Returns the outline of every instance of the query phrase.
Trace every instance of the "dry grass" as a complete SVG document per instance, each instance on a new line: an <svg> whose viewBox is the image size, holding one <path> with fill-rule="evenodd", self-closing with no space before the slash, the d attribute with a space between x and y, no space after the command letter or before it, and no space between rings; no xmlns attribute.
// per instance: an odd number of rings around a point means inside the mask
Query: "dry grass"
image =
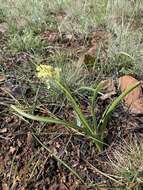
<svg viewBox="0 0 143 190"><path fill-rule="evenodd" d="M141 189L143 186L143 142L142 138L132 137L130 140L130 142L126 142L124 141L123 143L113 150L112 156L109 156L110 164L112 167L114 174L119 176L122 180L127 188L130 189Z"/></svg>

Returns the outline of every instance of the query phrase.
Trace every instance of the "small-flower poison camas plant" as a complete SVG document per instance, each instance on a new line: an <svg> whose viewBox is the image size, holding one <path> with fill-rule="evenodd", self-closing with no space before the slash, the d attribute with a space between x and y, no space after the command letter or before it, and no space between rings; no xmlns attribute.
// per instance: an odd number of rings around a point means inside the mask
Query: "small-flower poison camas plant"
<svg viewBox="0 0 143 190"><path fill-rule="evenodd" d="M105 133L109 118L110 118L111 114L115 109L118 104L122 101L124 97L139 85L140 85L140 82L137 83L130 86L106 108L102 115L100 120L97 123L95 110L96 102L97 97L102 87L103 83L104 82L100 82L96 87L84 87L80 89L84 90L88 90L92 96L90 104L93 124L91 124L86 117L83 112L78 101L65 86L62 82L61 77L61 69L50 65L40 65L36 67L37 73L37 77L44 83L45 83L48 89L51 88L51 84L54 83L59 89L67 99L73 109L75 114L75 118L74 121L66 121L55 116L53 117L48 117L34 116L31 114L26 113L22 110L13 105L11 107L19 114L29 119L44 122L62 125L70 129L71 129L77 133L85 136L91 139L95 144L98 150L101 151L103 148ZM82 125L79 126L78 122ZM79 121L79 122L78 121L77 123L77 117Z"/></svg>

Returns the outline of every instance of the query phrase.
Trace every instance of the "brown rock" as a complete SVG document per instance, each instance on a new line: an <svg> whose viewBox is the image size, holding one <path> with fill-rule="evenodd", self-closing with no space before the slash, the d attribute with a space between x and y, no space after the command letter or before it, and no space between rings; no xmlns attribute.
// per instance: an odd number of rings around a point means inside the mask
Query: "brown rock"
<svg viewBox="0 0 143 190"><path fill-rule="evenodd" d="M128 75L126 75L124 76L119 78L119 85L121 92L125 91L131 84L135 84L135 83L139 82L139 81L132 77ZM136 88L125 97L124 99L127 105L130 105L136 100L142 96L142 91L141 86L139 86Z"/></svg>
<svg viewBox="0 0 143 190"><path fill-rule="evenodd" d="M140 114L143 113L143 95L141 85L137 87L124 98L124 100L125 104L132 113ZM139 81L132 77L128 75L126 75L124 76L119 78L119 87L121 91L122 92L123 92L131 85L135 84Z"/></svg>
<svg viewBox="0 0 143 190"><path fill-rule="evenodd" d="M130 107L132 113L141 114L143 114L143 97L142 97L138 99L131 105L131 109Z"/></svg>

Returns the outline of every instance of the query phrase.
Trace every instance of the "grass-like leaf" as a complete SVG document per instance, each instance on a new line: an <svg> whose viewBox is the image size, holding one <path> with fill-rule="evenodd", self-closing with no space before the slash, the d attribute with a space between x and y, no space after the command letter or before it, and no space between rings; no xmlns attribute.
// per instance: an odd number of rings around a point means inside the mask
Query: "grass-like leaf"
<svg viewBox="0 0 143 190"><path fill-rule="evenodd" d="M28 119L37 121L49 123L54 124L64 125L63 126L73 130L74 131L78 134L81 135L90 137L88 138L92 140L95 142L100 143L102 144L103 143L94 136L96 135L88 135L81 130L82 132L79 131L79 127L75 124L68 121L69 122L59 119L52 118L35 115L37 116L35 116L31 114L29 114L13 105L11 105L11 108L20 115L18 116L20 117L22 116ZM105 144L104 142L103 144Z"/></svg>
<svg viewBox="0 0 143 190"><path fill-rule="evenodd" d="M84 129L86 130L84 131L90 135L93 135L93 132L86 119L81 110L79 105L77 104L75 100L70 93L61 83L57 81L56 83L60 89L65 95L68 99L71 105L78 116L82 124Z"/></svg>
<svg viewBox="0 0 143 190"><path fill-rule="evenodd" d="M101 142L102 141L104 136L104 132L107 125L107 123L111 114L115 109L117 106L124 98L126 96L133 90L140 85L140 82L138 82L135 84L128 85L130 86L118 97L108 106L104 112L100 121L98 125L98 129L100 137Z"/></svg>
<svg viewBox="0 0 143 190"><path fill-rule="evenodd" d="M93 94L91 102L91 112L93 120L93 128L96 134L97 126L97 122L96 118L95 107L97 99L98 94L100 91L102 87L103 83L101 82L100 82L95 89L93 93Z"/></svg>
<svg viewBox="0 0 143 190"><path fill-rule="evenodd" d="M35 116L31 114L26 113L22 110L21 109L16 107L17 106L11 105L11 108L15 111L22 116L32 120L43 122L54 124L64 125L64 126L68 128L72 128L77 130L76 124L75 126L73 123L72 123L64 121L65 120L57 119L53 118L53 119L51 118L39 116Z"/></svg>

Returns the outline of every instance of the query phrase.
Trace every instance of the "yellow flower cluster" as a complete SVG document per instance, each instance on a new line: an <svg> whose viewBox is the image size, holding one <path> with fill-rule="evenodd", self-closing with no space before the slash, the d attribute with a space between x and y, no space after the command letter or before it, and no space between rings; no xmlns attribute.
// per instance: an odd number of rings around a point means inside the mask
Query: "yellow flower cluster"
<svg viewBox="0 0 143 190"><path fill-rule="evenodd" d="M41 79L46 82L48 88L50 88L50 81L53 80L60 80L60 75L61 69L57 67L54 68L53 66L49 65L39 64L41 65L37 66L36 71L37 69L37 77Z"/></svg>

